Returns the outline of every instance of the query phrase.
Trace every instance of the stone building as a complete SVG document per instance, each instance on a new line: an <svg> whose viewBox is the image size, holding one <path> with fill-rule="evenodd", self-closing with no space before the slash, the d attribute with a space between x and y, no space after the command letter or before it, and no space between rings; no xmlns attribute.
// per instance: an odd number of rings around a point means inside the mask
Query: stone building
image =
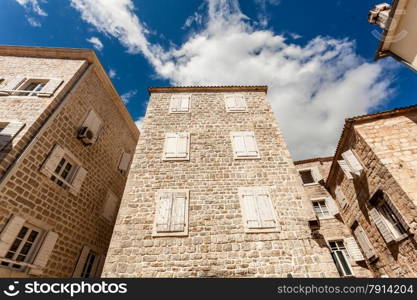
<svg viewBox="0 0 417 300"><path fill-rule="evenodd" d="M149 88L150 98L143 124L143 131L138 144L117 219L103 273L104 277L288 277L336 277L338 273L328 249L314 240L308 222L314 215L310 204L266 96L267 88L262 86L248 87L191 87Z"/></svg>
<svg viewBox="0 0 417 300"><path fill-rule="evenodd" d="M416 182L417 174L417 105L364 116L355 117L347 120L326 180L326 185L331 194L337 199L343 221L353 234L360 245L368 267L376 277L417 277L417 242L415 234L417 229L417 186Z"/></svg>
<svg viewBox="0 0 417 300"><path fill-rule="evenodd" d="M109 244L117 211L124 189L131 158L139 136L138 130L92 50L81 50L0 46L0 53L0 277L90 277L99 276Z"/></svg>

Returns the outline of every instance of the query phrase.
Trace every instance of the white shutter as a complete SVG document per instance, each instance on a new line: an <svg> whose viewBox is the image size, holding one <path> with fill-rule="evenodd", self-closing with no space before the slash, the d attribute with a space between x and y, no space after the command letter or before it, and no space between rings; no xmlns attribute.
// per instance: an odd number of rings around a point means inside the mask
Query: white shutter
<svg viewBox="0 0 417 300"><path fill-rule="evenodd" d="M231 94L227 95L224 95L226 110L228 112L235 112L246 111L246 103L244 98L243 95L237 94Z"/></svg>
<svg viewBox="0 0 417 300"><path fill-rule="evenodd" d="M376 254L374 249L366 235L363 229L359 224L355 229L354 231L354 235L355 235L358 241L358 242L362 249L365 254L366 258L369 259L375 256Z"/></svg>
<svg viewBox="0 0 417 300"><path fill-rule="evenodd" d="M173 201L172 214L170 230L172 232L180 232L184 231L186 223L186 213L187 193L185 192L174 192L174 197Z"/></svg>
<svg viewBox="0 0 417 300"><path fill-rule="evenodd" d="M81 188L83 181L84 181L87 174L87 172L84 168L80 167L78 167L77 171L73 180L71 183L71 187L70 190L72 194L77 195Z"/></svg>
<svg viewBox="0 0 417 300"><path fill-rule="evenodd" d="M276 226L276 220L274 210L275 210L271 200L269 194L266 190L258 190L256 197L256 201L258 208L262 228L275 228Z"/></svg>
<svg viewBox="0 0 417 300"><path fill-rule="evenodd" d="M10 143L23 127L26 123L18 122L9 122L5 128L0 131L0 150L1 150Z"/></svg>
<svg viewBox="0 0 417 300"><path fill-rule="evenodd" d="M178 112L180 110L180 106L181 100L177 95L173 95L171 98L170 107L170 111L173 112Z"/></svg>
<svg viewBox="0 0 417 300"><path fill-rule="evenodd" d="M183 112L187 112L189 111L190 97L189 95L183 95L181 98L180 106L180 110Z"/></svg>
<svg viewBox="0 0 417 300"><path fill-rule="evenodd" d="M82 127L87 127L92 131L94 136L92 140L93 144L97 139L101 128L102 123L103 123L101 119L97 113L92 109L93 110L90 110L84 122L83 123Z"/></svg>
<svg viewBox="0 0 417 300"><path fill-rule="evenodd" d="M395 239L394 235L385 223L385 221L381 218L380 214L376 208L372 208L369 212L370 216L380 232L386 242L386 243L390 243L394 241L395 241Z"/></svg>
<svg viewBox="0 0 417 300"><path fill-rule="evenodd" d="M235 156L238 157L246 156L246 148L245 141L244 137L242 133L234 133L232 136L233 145Z"/></svg>
<svg viewBox="0 0 417 300"><path fill-rule="evenodd" d="M111 222L113 221L116 214L116 210L119 199L113 192L109 191L108 191L104 205L103 204L102 216Z"/></svg>
<svg viewBox="0 0 417 300"><path fill-rule="evenodd" d="M119 163L119 170L126 171L128 170L129 166L130 163L132 158L132 154L126 153L128 152L123 152Z"/></svg>
<svg viewBox="0 0 417 300"><path fill-rule="evenodd" d="M255 136L253 132L246 132L244 135L245 139L246 151L246 156L253 156L257 157L259 154L259 153L256 142Z"/></svg>
<svg viewBox="0 0 417 300"><path fill-rule="evenodd" d="M341 186L336 186L335 190L335 194L336 198L340 205L342 209L346 207L347 203L347 200L340 187Z"/></svg>
<svg viewBox="0 0 417 300"><path fill-rule="evenodd" d="M21 77L15 77L7 82L6 85L3 86L0 91L0 96L6 96L11 95L12 91L19 87L26 79L27 78Z"/></svg>
<svg viewBox="0 0 417 300"><path fill-rule="evenodd" d="M177 154L177 143L178 135L174 133L167 133L165 139L165 151L164 149L165 154L164 157L167 158L175 158Z"/></svg>
<svg viewBox="0 0 417 300"><path fill-rule="evenodd" d="M235 102L233 96L229 95L225 95L225 99L226 111L232 111L235 106Z"/></svg>
<svg viewBox="0 0 417 300"><path fill-rule="evenodd" d="M189 134L187 133L179 133L177 137L177 152L176 157L182 158L186 158L188 157L189 141Z"/></svg>
<svg viewBox="0 0 417 300"><path fill-rule="evenodd" d="M355 155L352 150L345 151L347 152L342 153L342 156L345 161L349 167L351 172L354 174L358 175L362 172L363 168L361 164Z"/></svg>
<svg viewBox="0 0 417 300"><path fill-rule="evenodd" d="M391 210L399 222L403 227L406 231L408 231L410 227L409 226L400 212L391 200L386 193L383 193L383 197L388 206L392 209Z"/></svg>
<svg viewBox="0 0 417 300"><path fill-rule="evenodd" d="M239 191L243 210L244 218L246 222L246 226L248 229L259 228L261 227L261 222L256 201L256 196L254 191L249 189L240 189Z"/></svg>
<svg viewBox="0 0 417 300"><path fill-rule="evenodd" d="M61 79L50 79L38 94L39 97L51 97L61 84L62 84L63 80Z"/></svg>
<svg viewBox="0 0 417 300"><path fill-rule="evenodd" d="M58 238L58 234L52 231L49 231L46 235L44 240L43 241L35 258L33 263L36 267L30 269L29 274L38 275L42 275L43 271L43 268L46 267L48 261L50 256L51 255L56 243Z"/></svg>
<svg viewBox="0 0 417 300"><path fill-rule="evenodd" d="M352 179L353 177L351 173L350 172L350 168L347 164L345 160L339 160L337 161L340 167L344 173L347 179Z"/></svg>
<svg viewBox="0 0 417 300"><path fill-rule="evenodd" d="M236 110L239 111L246 111L246 102L243 96L244 95L239 95L237 96L236 96L235 100Z"/></svg>
<svg viewBox="0 0 417 300"><path fill-rule="evenodd" d="M317 182L318 182L323 179L319 170L317 167L312 167L311 170L312 175L316 183Z"/></svg>
<svg viewBox="0 0 417 300"><path fill-rule="evenodd" d="M54 173L54 172L62 158L64 157L65 153L64 149L60 146L59 145L55 145L55 146L44 163L41 169L41 172L47 176L49 176Z"/></svg>
<svg viewBox="0 0 417 300"><path fill-rule="evenodd" d="M326 205L330 214L334 216L338 214L339 214L339 209L332 198L331 197L327 197L325 200Z"/></svg>
<svg viewBox="0 0 417 300"><path fill-rule="evenodd" d="M0 235L0 257L4 257L7 253L11 245L14 241L23 226L26 220L16 215L13 215L4 227Z"/></svg>
<svg viewBox="0 0 417 300"><path fill-rule="evenodd" d="M356 261L361 261L365 260L359 247L358 246L354 237L344 238L344 243L347 251L352 260Z"/></svg>
<svg viewBox="0 0 417 300"><path fill-rule="evenodd" d="M74 271L72 277L75 278L80 278L85 264L88 256L91 249L87 246L83 246L83 247L80 254Z"/></svg>
<svg viewBox="0 0 417 300"><path fill-rule="evenodd" d="M169 232L170 228L170 222L172 210L173 194L172 192L159 192L158 195L156 213L156 232Z"/></svg>

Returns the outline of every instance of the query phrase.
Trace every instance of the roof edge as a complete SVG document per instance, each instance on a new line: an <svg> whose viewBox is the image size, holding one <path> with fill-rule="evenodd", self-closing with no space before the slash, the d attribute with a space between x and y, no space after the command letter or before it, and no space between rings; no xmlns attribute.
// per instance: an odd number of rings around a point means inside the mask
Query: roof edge
<svg viewBox="0 0 417 300"><path fill-rule="evenodd" d="M298 165L306 163L315 162L324 162L331 161L333 160L333 156L328 156L330 157L320 157L307 159L294 161L294 165Z"/></svg>
<svg viewBox="0 0 417 300"><path fill-rule="evenodd" d="M268 86L174 86L170 87L148 87L148 94L157 93L161 93L184 92L203 92L207 91L212 92L243 92L241 91L263 92L267 93Z"/></svg>

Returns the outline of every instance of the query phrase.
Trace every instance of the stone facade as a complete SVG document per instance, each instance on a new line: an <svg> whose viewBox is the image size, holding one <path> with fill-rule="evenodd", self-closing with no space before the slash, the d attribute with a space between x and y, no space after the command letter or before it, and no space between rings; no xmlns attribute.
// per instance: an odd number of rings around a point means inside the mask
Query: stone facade
<svg viewBox="0 0 417 300"><path fill-rule="evenodd" d="M88 254L94 253L95 259L89 256L93 269L88 272L90 277L99 276L107 250L114 224L111 214L115 214L125 186L127 174L119 170L119 161L123 152L133 153L139 136L138 130L97 59L93 51L16 47L0 47L0 143L1 147L0 168L0 253L0 277L63 277L80 276ZM48 84L53 78L57 84L51 94L22 95L9 90L11 81L22 77L27 82L46 82L41 92L50 88ZM98 137L94 144L87 146L77 137L80 127L84 125L92 109L101 119ZM47 168L53 165L55 158L63 159L63 154L70 163L65 166L70 174L64 183L53 177L55 171ZM18 250L12 248L19 243L17 236L24 235L28 228L38 234L25 258L25 248L20 248L26 240L25 246L30 245L31 237L26 236L21 243ZM60 153L52 151L57 148L63 149ZM61 171L60 176L67 176ZM106 202L110 197L113 202Z"/></svg>
<svg viewBox="0 0 417 300"><path fill-rule="evenodd" d="M320 248L312 237L308 222L312 212L288 150L266 96L265 87L195 88L150 88L150 98L143 126L143 132L138 144L116 223L103 273L104 277L285 277L290 274L297 277L322 277L337 276L337 271L327 248ZM158 192L188 190L187 231L178 236L155 234L158 197ZM262 187L269 192L277 223L273 230L246 231L239 191L243 187ZM252 159L236 159L233 152L231 132L254 132L260 156ZM189 159L164 160L164 141L168 133L189 133ZM247 112L227 112L224 99L233 92L243 96L247 106ZM170 113L171 98L182 94L190 95L189 111L182 113Z"/></svg>

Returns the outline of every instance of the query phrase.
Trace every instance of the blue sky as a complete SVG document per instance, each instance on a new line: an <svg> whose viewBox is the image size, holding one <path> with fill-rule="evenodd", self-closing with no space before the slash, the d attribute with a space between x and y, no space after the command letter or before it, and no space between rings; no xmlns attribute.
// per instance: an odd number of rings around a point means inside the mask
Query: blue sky
<svg viewBox="0 0 417 300"><path fill-rule="evenodd" d="M398 107L417 104L414 89L417 85L417 74L389 58L375 64L373 58L378 42L373 33L377 29L367 23L367 11L382 0L323 0L319 1L299 0L152 0L0 0L0 44L37 46L81 48L94 48L101 62L109 73L116 88L126 100L126 104L134 120L139 120L145 114L149 86L196 85L267 84L270 88L268 96L295 159L332 154L346 117Z"/></svg>

